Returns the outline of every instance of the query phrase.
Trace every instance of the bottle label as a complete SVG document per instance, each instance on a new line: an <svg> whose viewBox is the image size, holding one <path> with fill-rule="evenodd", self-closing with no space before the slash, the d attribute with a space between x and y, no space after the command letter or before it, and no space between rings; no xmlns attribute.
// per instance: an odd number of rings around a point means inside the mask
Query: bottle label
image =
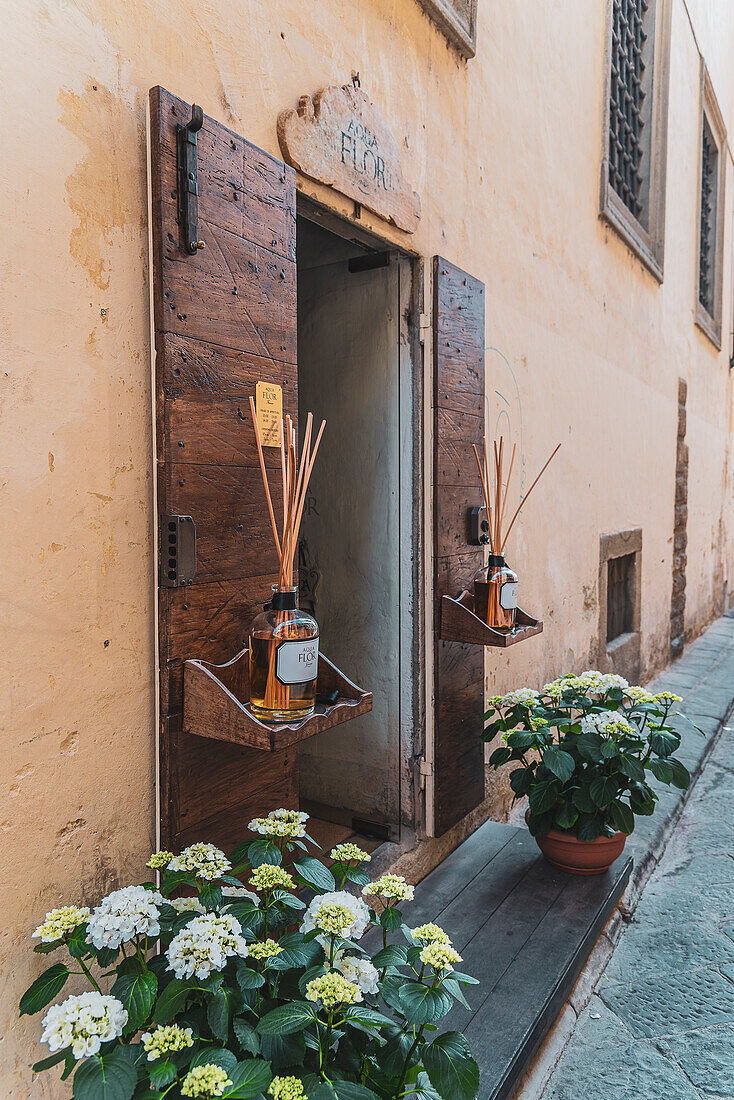
<svg viewBox="0 0 734 1100"><path fill-rule="evenodd" d="M283 641L279 644L276 651L276 664L275 675L280 683L287 686L305 683L316 679L318 664L318 637L304 640Z"/></svg>
<svg viewBox="0 0 734 1100"><path fill-rule="evenodd" d="M518 581L511 582L507 581L501 586L500 593L500 605L502 609L507 610L515 609L517 607Z"/></svg>

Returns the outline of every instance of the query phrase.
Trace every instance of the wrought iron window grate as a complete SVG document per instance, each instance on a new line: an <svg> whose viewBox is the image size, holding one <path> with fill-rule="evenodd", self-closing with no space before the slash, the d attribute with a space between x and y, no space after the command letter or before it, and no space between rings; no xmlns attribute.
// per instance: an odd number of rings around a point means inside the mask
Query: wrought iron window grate
<svg viewBox="0 0 734 1100"><path fill-rule="evenodd" d="M644 25L649 5L648 0L613 0L610 103L609 147L609 182L632 214L639 219L643 209L642 193L646 168L643 162L644 143L642 133L645 123L643 118L645 59L646 35Z"/></svg>
<svg viewBox="0 0 734 1100"><path fill-rule="evenodd" d="M700 196L699 284L698 293L700 303L712 317L714 313L714 278L716 215L716 184L718 157L718 149L706 119L703 120Z"/></svg>

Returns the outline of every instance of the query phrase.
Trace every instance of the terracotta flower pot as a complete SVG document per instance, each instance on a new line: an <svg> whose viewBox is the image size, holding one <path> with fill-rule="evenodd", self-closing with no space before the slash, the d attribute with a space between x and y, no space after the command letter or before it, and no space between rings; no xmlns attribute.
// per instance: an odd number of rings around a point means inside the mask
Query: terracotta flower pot
<svg viewBox="0 0 734 1100"><path fill-rule="evenodd" d="M534 837L545 858L554 865L572 874L587 875L601 874L607 870L621 854L626 844L627 834L618 831L610 838L602 836L592 841L581 841L570 833L551 829L546 835Z"/></svg>

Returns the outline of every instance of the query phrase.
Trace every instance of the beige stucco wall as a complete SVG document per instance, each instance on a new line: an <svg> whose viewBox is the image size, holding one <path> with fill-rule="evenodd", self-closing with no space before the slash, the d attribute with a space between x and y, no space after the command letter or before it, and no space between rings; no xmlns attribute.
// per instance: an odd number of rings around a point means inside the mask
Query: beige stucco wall
<svg viewBox="0 0 734 1100"><path fill-rule="evenodd" d="M478 57L466 65L411 0L240 0L47 0L4 0L1 82L5 134L0 169L4 237L0 559L3 563L2 868L4 915L0 937L0 1088L6 1097L65 1096L47 1077L32 1082L27 1066L38 1056L36 1021L14 1019L18 996L45 963L28 955L28 933L54 903L96 900L109 886L141 875L154 837L153 551L144 107L150 85L162 84L275 154L277 111L327 83L344 83L354 69L404 146L405 173L422 196L424 216L410 246L426 256L439 252L486 281L488 393L503 395L523 451L525 486L558 439L565 444L513 537L512 560L521 577L522 604L547 620L544 636L486 662L491 690L530 683L595 660L599 533L643 526L643 661L648 672L666 660L670 601L677 379L688 378L688 440L691 452L687 626L695 634L722 606L724 585L731 572L731 386L727 363L731 297L731 218L726 214L723 351L718 355L694 325L699 54L682 0L673 0L665 283L660 287L597 215L603 75L604 2L546 4L479 4ZM729 130L734 129L734 8L725 0L687 0ZM352 205L306 184L346 214Z"/></svg>

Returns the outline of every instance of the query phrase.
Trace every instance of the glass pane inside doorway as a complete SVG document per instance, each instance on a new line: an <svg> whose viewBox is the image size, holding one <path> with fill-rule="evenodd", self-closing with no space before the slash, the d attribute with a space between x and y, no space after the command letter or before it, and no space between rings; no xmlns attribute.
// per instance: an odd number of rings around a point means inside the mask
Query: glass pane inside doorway
<svg viewBox="0 0 734 1100"><path fill-rule="evenodd" d="M308 410L328 421L312 478L303 524L300 566L303 606L313 611L321 630L321 650L345 675L374 694L373 712L303 742L300 753L301 798L305 805L318 804L316 815L350 828L353 818L397 826L400 818L400 522L399 265L390 264L363 270L348 260L367 256L364 249L300 218L298 224L298 383L301 432Z"/></svg>

